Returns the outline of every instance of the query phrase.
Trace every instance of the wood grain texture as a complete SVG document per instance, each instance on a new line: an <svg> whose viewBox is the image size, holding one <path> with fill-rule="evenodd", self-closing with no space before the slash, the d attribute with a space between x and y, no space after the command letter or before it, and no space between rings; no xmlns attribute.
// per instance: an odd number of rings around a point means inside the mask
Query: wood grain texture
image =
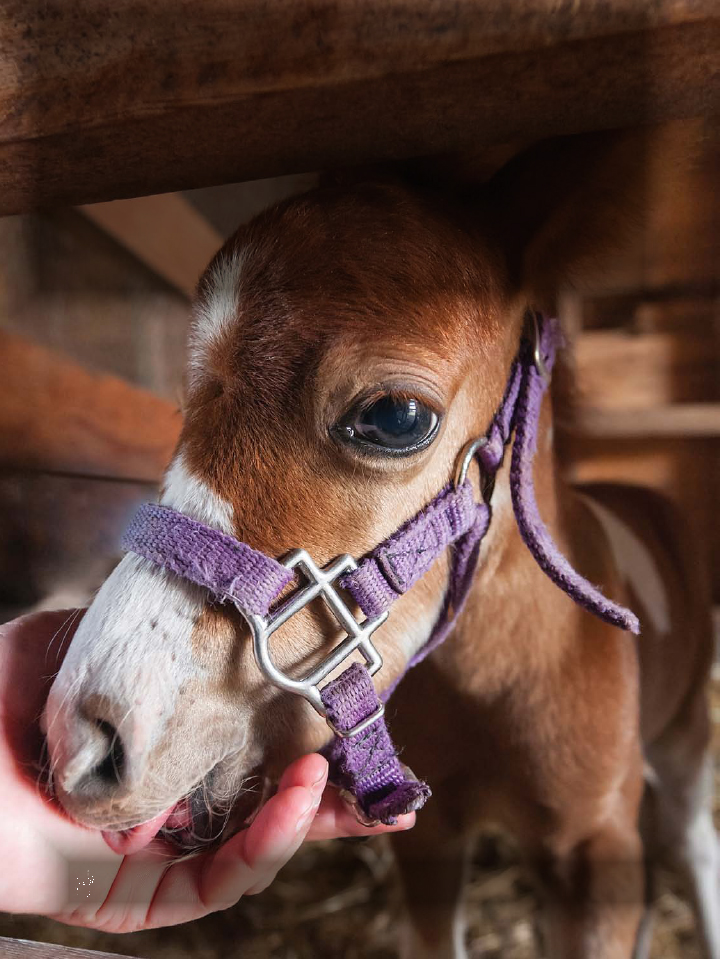
<svg viewBox="0 0 720 959"><path fill-rule="evenodd" d="M589 331L576 338L574 359L576 366L580 405L600 411L626 412L634 416L636 412L656 411L660 417L671 404L702 404L717 397L717 366L715 339L710 324L705 322L701 332L690 330L686 333L646 333L641 335L619 331Z"/></svg>
<svg viewBox="0 0 720 959"><path fill-rule="evenodd" d="M579 410L573 421L573 431L584 438L614 439L651 438L720 438L720 403L680 403L643 409L609 410L586 408Z"/></svg>
<svg viewBox="0 0 720 959"><path fill-rule="evenodd" d="M0 959L92 959L118 959L117 955L103 952L103 953L47 944L31 942L24 940L16 940L0 937Z"/></svg>
<svg viewBox="0 0 720 959"><path fill-rule="evenodd" d="M181 416L173 404L116 377L90 372L63 356L12 333L0 331L0 382L3 388L0 403L0 465L142 480L157 481L168 463L180 430Z"/></svg>
<svg viewBox="0 0 720 959"><path fill-rule="evenodd" d="M223 238L183 195L171 193L81 206L81 210L85 216L110 235L152 270L187 296L192 297L201 274L223 242Z"/></svg>
<svg viewBox="0 0 720 959"><path fill-rule="evenodd" d="M720 101L718 77L720 42L716 0L586 0L581 4L541 0L375 0L209 0L127 0L109 7L103 0L47 1L8 0L0 12L0 212L13 213L55 203L86 203L375 160L424 155L463 147L716 112Z"/></svg>

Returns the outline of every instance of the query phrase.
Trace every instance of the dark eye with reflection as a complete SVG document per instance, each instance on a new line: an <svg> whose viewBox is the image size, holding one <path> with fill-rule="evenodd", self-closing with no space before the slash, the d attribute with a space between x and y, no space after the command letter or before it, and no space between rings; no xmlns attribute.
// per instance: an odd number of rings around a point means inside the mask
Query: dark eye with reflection
<svg viewBox="0 0 720 959"><path fill-rule="evenodd" d="M407 455L419 451L429 445L435 437L439 423L438 415L415 397L386 394L351 410L333 430L339 439L356 447L361 452L379 455Z"/></svg>

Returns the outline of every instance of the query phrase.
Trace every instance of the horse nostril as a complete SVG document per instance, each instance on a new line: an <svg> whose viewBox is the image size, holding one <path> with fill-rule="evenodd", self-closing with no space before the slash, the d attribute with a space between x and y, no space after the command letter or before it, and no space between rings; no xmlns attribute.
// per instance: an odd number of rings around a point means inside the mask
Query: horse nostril
<svg viewBox="0 0 720 959"><path fill-rule="evenodd" d="M104 739L107 746L105 755L88 774L98 785L109 786L117 785L122 781L125 769L125 750L119 733L110 723L102 720L96 720L97 731Z"/></svg>
<svg viewBox="0 0 720 959"><path fill-rule="evenodd" d="M76 748L60 773L60 784L65 792L85 796L106 796L123 783L127 773L127 759L126 748L116 727L106 720L79 716L73 734Z"/></svg>

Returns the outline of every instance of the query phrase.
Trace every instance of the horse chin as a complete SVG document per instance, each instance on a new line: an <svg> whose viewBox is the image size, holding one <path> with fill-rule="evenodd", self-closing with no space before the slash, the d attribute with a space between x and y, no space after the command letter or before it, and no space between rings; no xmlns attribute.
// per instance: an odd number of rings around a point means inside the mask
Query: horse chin
<svg viewBox="0 0 720 959"><path fill-rule="evenodd" d="M132 855L156 840L161 840L172 847L177 855L188 855L217 848L238 832L250 825L275 788L273 781L256 770L238 780L223 763L219 763L182 798L149 820L133 825L101 830L106 842L113 851L121 855Z"/></svg>
<svg viewBox="0 0 720 959"><path fill-rule="evenodd" d="M187 796L175 805L158 832L158 837L169 843L181 854L191 854L217 848L237 833L251 825L260 810L275 788L273 781L257 772L244 777L239 786L231 793L223 789L221 793L213 783L212 772Z"/></svg>

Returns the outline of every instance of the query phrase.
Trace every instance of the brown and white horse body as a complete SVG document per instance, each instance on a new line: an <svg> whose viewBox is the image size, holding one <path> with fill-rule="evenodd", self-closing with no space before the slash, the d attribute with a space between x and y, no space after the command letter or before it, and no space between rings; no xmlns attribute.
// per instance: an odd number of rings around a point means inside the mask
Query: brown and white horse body
<svg viewBox="0 0 720 959"><path fill-rule="evenodd" d="M546 150L501 172L487 191L458 200L385 181L318 190L263 215L229 241L201 280L190 358L184 430L160 500L275 557L301 545L322 565L343 552L361 557L433 498L453 474L457 455L468 439L484 433L501 400L528 306L543 307L565 271L574 267L611 233L604 209L621 203L633 143L620 137L605 148L572 146L559 158ZM512 514L506 466L501 469L492 498L493 516L467 606L447 643L404 678L392 700L391 729L411 767L432 785L434 794L412 831L395 842L411 918L405 946L408 956L463 955L459 907L468 843L484 822L511 830L536 874L544 903L549 956L626 959L633 954L646 896L643 856L653 835L679 857L691 878L708 957L720 959L717 844L706 800L708 728L705 684L712 655L707 599L689 553L681 551L666 505L635 491L604 488L578 495L561 482L553 465L551 403L545 399L534 476L542 516L575 568L638 614L644 629L639 642L581 609L549 582L523 545ZM202 590L128 555L105 583L78 629L47 705L47 730L59 798L77 819L104 828L125 828L146 820L202 784L209 801L226 802L253 775L276 778L292 757L323 745L328 731L305 702L269 686L258 671L241 615L210 603ZM410 456L364 455L339 440L333 428L362 402L381 396L414 397L439 419L436 439ZM387 688L429 636L443 601L449 565L444 557L397 604L375 638L385 660L376 685ZM278 632L275 656L287 671L319 661L336 638L326 616L309 606ZM596 200L580 202L585 181L600 183ZM651 778L642 815L653 827L640 835L644 778Z"/></svg>

